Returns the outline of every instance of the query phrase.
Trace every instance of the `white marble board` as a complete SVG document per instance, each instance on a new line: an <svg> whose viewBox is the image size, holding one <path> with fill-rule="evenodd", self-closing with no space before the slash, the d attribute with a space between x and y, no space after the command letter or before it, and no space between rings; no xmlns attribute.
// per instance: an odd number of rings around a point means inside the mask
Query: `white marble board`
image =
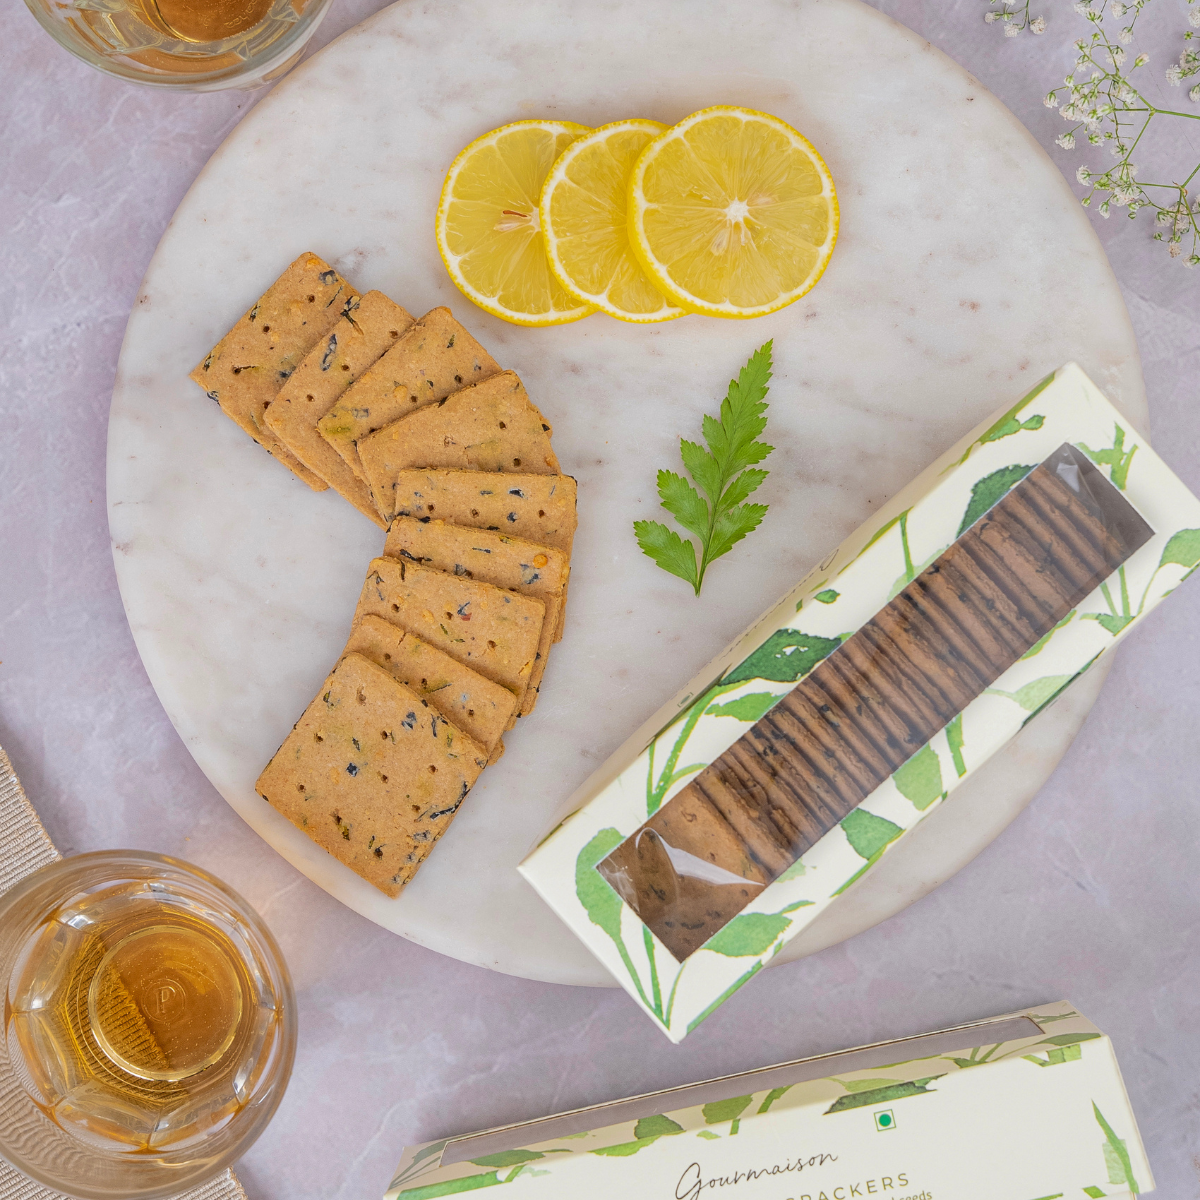
<svg viewBox="0 0 1200 1200"><path fill-rule="evenodd" d="M332 43L259 102L201 172L161 240L129 320L114 391L108 446L108 509L119 585L142 660L169 716L204 772L255 833L338 899L392 931L459 959L534 979L599 986L613 982L513 869L566 796L668 695L912 476L979 419L1067 359L1076 359L1136 424L1146 424L1145 398L1133 332L1102 250L1060 174L1018 121L972 78L927 43L856 0L758 0L735 8L715 0L597 0L584 6L551 0L401 0ZM579 482L579 525L565 640L554 650L537 711L509 736L506 758L486 773L414 883L393 902L338 865L253 794L253 782L338 656L369 559L380 551L382 534L331 491L315 495L250 441L186 377L190 368L294 255L309 248L334 261L360 289L381 288L415 313L447 303L505 366L515 369L554 424L557 456ZM774 112L806 133L826 159L838 184L842 234L828 273L809 297L751 324L691 317L650 329L598 316L555 330L521 330L479 312L455 291L438 258L431 229L441 180L456 151L483 131L513 119L552 115L594 125L635 114L670 122L714 102ZM656 513L655 469L677 464L677 437L693 435L749 352L770 337L775 348L763 527L712 569L701 599L639 554L630 522ZM962 788L779 958L786 961L850 936L901 910L966 864L1018 814L1053 769L1099 692L1104 663Z"/></svg>

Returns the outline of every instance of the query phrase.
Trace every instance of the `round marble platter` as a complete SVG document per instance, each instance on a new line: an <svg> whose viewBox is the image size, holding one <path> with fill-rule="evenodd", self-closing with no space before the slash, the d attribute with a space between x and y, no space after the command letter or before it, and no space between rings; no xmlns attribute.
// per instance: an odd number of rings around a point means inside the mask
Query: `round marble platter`
<svg viewBox="0 0 1200 1200"><path fill-rule="evenodd" d="M733 11L724 0L500 0L401 1L348 32L279 84L239 125L202 171L161 239L129 321L114 390L108 442L108 501L116 570L134 638L164 708L207 777L266 844L351 908L403 936L462 960L537 980L601 986L614 982L514 870L568 795L674 690L924 466L974 424L1061 363L1075 358L1135 424L1146 424L1145 398L1133 332L1103 251L1057 169L1015 118L971 77L929 44L857 0L753 0ZM537 710L508 735L506 757L483 775L453 825L405 893L391 901L329 857L254 794L254 781L338 658L369 560L381 551L382 533L331 491L315 494L256 446L187 377L188 371L288 262L306 249L332 260L359 289L380 288L414 313L448 304L504 366L515 369L555 427L556 454L579 483L579 517L566 636L553 652ZM727 102L776 113L811 138L833 171L841 208L841 236L828 272L811 294L778 314L749 323L690 317L655 327L626 326L601 315L555 329L519 329L480 312L453 288L436 253L432 226L442 178L457 150L484 131L517 118L562 117L593 126L631 115L672 122L701 107ZM631 522L656 515L655 470L678 465L678 437L693 437L751 351L770 338L774 344L764 524L711 569L701 599L638 552ZM969 862L1027 805L1070 743L1103 683L1103 664L980 771L778 957L787 961L859 933L912 903Z"/></svg>

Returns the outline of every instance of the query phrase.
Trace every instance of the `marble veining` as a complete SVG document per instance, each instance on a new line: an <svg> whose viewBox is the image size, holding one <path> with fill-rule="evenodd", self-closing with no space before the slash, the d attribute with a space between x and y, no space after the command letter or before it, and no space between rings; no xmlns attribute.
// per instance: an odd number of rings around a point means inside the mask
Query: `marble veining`
<svg viewBox="0 0 1200 1200"><path fill-rule="evenodd" d="M691 0L685 23L669 0L605 0L568 9L548 0L505 6L463 0L439 5L396 4L347 33L284 81L239 125L201 173L163 236L133 308L115 384L107 453L110 526L121 593L146 669L173 723L208 778L257 833L329 892L379 924L453 957L530 978L601 986L608 977L513 870L564 797L688 676L964 430L1063 361L1075 358L1137 425L1147 418L1137 352L1125 308L1100 246L1059 171L998 100L931 45L856 0L763 0L730 22L728 5ZM579 482L580 512L566 639L554 651L537 711L510 735L505 759L485 774L437 851L399 901L389 901L319 851L253 794L253 781L336 659L379 531L332 492L315 495L252 443L187 379L187 371L289 260L306 248L335 261L360 289L379 287L414 312L447 303L505 367L515 369L554 424L556 453ZM547 114L594 125L633 114L671 121L709 103L738 103L774 112L803 131L827 159L839 189L842 235L825 279L797 305L751 324L690 317L648 330L596 317L557 330L518 330L478 311L453 289L435 252L432 220L445 167L468 140L504 121ZM637 551L630 522L656 511L655 469L676 463L678 435L693 436L748 353L770 337L776 345L768 440L776 446L760 496L771 508L762 528L713 568L700 601ZM1071 741L1103 682L1098 669L966 785L779 958L794 958L855 934L905 907L969 862L1029 801Z"/></svg>

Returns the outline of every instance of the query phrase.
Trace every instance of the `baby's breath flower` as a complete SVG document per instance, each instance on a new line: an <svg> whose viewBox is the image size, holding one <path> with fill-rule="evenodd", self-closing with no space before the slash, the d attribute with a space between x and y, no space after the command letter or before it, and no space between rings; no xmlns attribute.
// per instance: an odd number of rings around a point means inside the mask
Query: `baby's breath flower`
<svg viewBox="0 0 1200 1200"><path fill-rule="evenodd" d="M1085 165L1080 165L1076 173L1076 178L1080 184L1086 185L1093 175Z"/></svg>
<svg viewBox="0 0 1200 1200"><path fill-rule="evenodd" d="M1189 8L1188 17L1189 24L1190 24L1194 27L1200 27L1200 7Z"/></svg>
<svg viewBox="0 0 1200 1200"><path fill-rule="evenodd" d="M1040 35L1044 33L1046 28L1046 22L1045 18L1041 16L1036 16L1030 23L1030 29L1033 34ZM1197 10L1196 15L1200 15L1200 10Z"/></svg>
<svg viewBox="0 0 1200 1200"><path fill-rule="evenodd" d="M1184 266L1190 269L1200 265L1200 254L1192 254L1189 258L1184 261Z"/></svg>
<svg viewBox="0 0 1200 1200"><path fill-rule="evenodd" d="M1170 257L1177 258L1182 255L1182 249L1178 241L1173 240L1169 243L1168 250Z"/></svg>
<svg viewBox="0 0 1200 1200"><path fill-rule="evenodd" d="M1127 47L1133 40L1133 29L1122 29L1120 33L1116 34Z"/></svg>
<svg viewBox="0 0 1200 1200"><path fill-rule="evenodd" d="M1110 215L1110 202L1106 199L1099 205L1098 212L1106 219L1108 219Z"/></svg>
<svg viewBox="0 0 1200 1200"><path fill-rule="evenodd" d="M1188 94L1190 99L1194 102L1200 102L1200 83L1191 89Z"/></svg>
<svg viewBox="0 0 1200 1200"><path fill-rule="evenodd" d="M1010 21L1004 26L1004 36L1009 38L1018 36L1022 27Z"/></svg>
<svg viewBox="0 0 1200 1200"><path fill-rule="evenodd" d="M1180 86L1183 76L1182 68L1178 64L1174 64L1165 71L1167 81L1173 86Z"/></svg>
<svg viewBox="0 0 1200 1200"><path fill-rule="evenodd" d="M984 17L985 23L991 24L1001 19L1001 13L994 11L988 11Z"/></svg>
<svg viewBox="0 0 1200 1200"><path fill-rule="evenodd" d="M1045 96L1043 100L1044 107L1045 106L1052 109L1059 107L1059 102L1055 92L1052 91Z"/></svg>
<svg viewBox="0 0 1200 1200"><path fill-rule="evenodd" d="M1063 148L1069 150L1074 148L1075 144L1075 136L1071 133L1067 133L1058 136L1055 140L1058 145Z"/></svg>
<svg viewBox="0 0 1200 1200"><path fill-rule="evenodd" d="M1110 10L1113 16L1119 18L1125 15L1126 9L1125 5L1118 0L1115 0L1110 6Z"/></svg>
<svg viewBox="0 0 1200 1200"><path fill-rule="evenodd" d="M1149 61L1150 57L1148 53L1143 52L1136 57L1133 63L1133 68L1137 68L1146 65Z"/></svg>

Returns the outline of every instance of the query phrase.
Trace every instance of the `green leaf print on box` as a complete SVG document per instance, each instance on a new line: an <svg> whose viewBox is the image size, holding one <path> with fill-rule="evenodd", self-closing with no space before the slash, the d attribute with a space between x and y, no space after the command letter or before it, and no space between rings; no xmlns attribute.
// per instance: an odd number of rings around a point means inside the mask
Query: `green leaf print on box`
<svg viewBox="0 0 1200 1200"><path fill-rule="evenodd" d="M524 1163L544 1158L544 1153L535 1150L519 1149L512 1149L470 1160L475 1165L500 1168L506 1168L520 1165Z"/></svg>
<svg viewBox="0 0 1200 1200"><path fill-rule="evenodd" d="M713 1125L730 1121L730 1136L736 1135L739 1128L741 1115L753 1101L753 1095L747 1095L710 1103L703 1106L702 1113L706 1124Z"/></svg>
<svg viewBox="0 0 1200 1200"><path fill-rule="evenodd" d="M1093 1101L1093 1112L1105 1135L1106 1141L1104 1145L1105 1159L1109 1169L1110 1182L1124 1184L1130 1192L1137 1194L1140 1190L1134 1177L1131 1162L1125 1141L1119 1137ZM1114 1173L1113 1164L1114 1160L1119 1173Z"/></svg>
<svg viewBox="0 0 1200 1200"><path fill-rule="evenodd" d="M834 603L840 596L840 592L832 588L828 588L817 593L814 598L820 603L828 605Z"/></svg>
<svg viewBox="0 0 1200 1200"><path fill-rule="evenodd" d="M1032 713L1043 707L1073 679L1075 675L1053 675L1043 677L1030 682L1013 692L992 688L987 689L987 694L1002 696L1014 701L1024 709Z"/></svg>
<svg viewBox="0 0 1200 1200"><path fill-rule="evenodd" d="M708 715L732 717L740 721L754 723L767 713L782 698L774 693L751 693L724 704L715 704L708 708Z"/></svg>
<svg viewBox="0 0 1200 1200"><path fill-rule="evenodd" d="M852 811L839 823L851 846L859 856L867 860L863 866L834 892L833 896L840 895L870 869L882 855L888 845L903 833L901 827L860 807Z"/></svg>
<svg viewBox="0 0 1200 1200"><path fill-rule="evenodd" d="M1136 443L1127 453L1124 449L1125 430L1118 424L1114 424L1114 439L1112 447L1098 451L1093 450L1081 441L1078 446L1098 466L1109 466L1111 483L1120 490L1125 490L1131 463L1137 448Z"/></svg>
<svg viewBox="0 0 1200 1200"><path fill-rule="evenodd" d="M668 1116L659 1114L638 1120L634 1128L634 1140L594 1150L590 1153L606 1157L626 1157L636 1153L665 1136L673 1136L684 1132L684 1128Z"/></svg>
<svg viewBox="0 0 1200 1200"><path fill-rule="evenodd" d="M857 1108L895 1101L914 1096L929 1094L931 1089L927 1086L944 1076L937 1075L910 1082L902 1082L864 1091L854 1092L835 1101L823 1115L828 1115Z"/></svg>
<svg viewBox="0 0 1200 1200"><path fill-rule="evenodd" d="M623 904L619 896L594 867L624 840L623 836L616 828L610 827L598 832L581 850L576 861L576 894L590 921L601 928L614 942L623 963L641 998L648 1008L655 1008L648 999L621 935L621 920ZM662 1010L660 1004L655 1011Z"/></svg>
<svg viewBox="0 0 1200 1200"><path fill-rule="evenodd" d="M903 764L892 776L893 781L898 789L919 811L923 811L946 795L942 780L940 760L930 745L926 744Z"/></svg>
<svg viewBox="0 0 1200 1200"><path fill-rule="evenodd" d="M949 469L962 464L976 448L1026 430L1039 430L1044 423L1045 417L1041 415L1032 416L1024 422L1019 422L1016 417L1024 407L1054 381L1056 373L1052 373L1040 381L1008 411L990 426L981 437L972 443L958 460Z"/></svg>
<svg viewBox="0 0 1200 1200"><path fill-rule="evenodd" d="M703 949L730 957L743 957L756 956L766 953L777 939L791 924L790 920L782 914L744 913L735 917L713 935L704 945Z"/></svg>
<svg viewBox="0 0 1200 1200"><path fill-rule="evenodd" d="M436 1198L468 1192L510 1181L500 1179L497 1171L491 1171L486 1173L464 1177L406 1190L399 1193L400 1200L434 1200Z"/></svg>
<svg viewBox="0 0 1200 1200"><path fill-rule="evenodd" d="M960 537L981 517L1001 500L1012 488L1034 470L1038 464L1031 465L1013 465L996 470L977 482L972 489L971 497L955 537Z"/></svg>
<svg viewBox="0 0 1200 1200"><path fill-rule="evenodd" d="M1115 637L1144 611L1157 575L1166 565L1179 565L1186 569L1185 580L1200 564L1200 529L1184 529L1175 533L1165 546L1158 565L1146 586L1141 601L1136 610L1132 611L1126 576L1126 569L1123 565L1118 572L1121 603L1119 610L1115 603L1107 581L1101 585L1100 590L1110 611L1106 614L1086 613L1082 619L1096 621L1100 626Z"/></svg>
<svg viewBox="0 0 1200 1200"><path fill-rule="evenodd" d="M762 645L723 678L723 684L734 684L757 679L779 682L795 682L813 670L817 664L840 646L840 639L808 634L792 629L781 629L772 634Z"/></svg>

